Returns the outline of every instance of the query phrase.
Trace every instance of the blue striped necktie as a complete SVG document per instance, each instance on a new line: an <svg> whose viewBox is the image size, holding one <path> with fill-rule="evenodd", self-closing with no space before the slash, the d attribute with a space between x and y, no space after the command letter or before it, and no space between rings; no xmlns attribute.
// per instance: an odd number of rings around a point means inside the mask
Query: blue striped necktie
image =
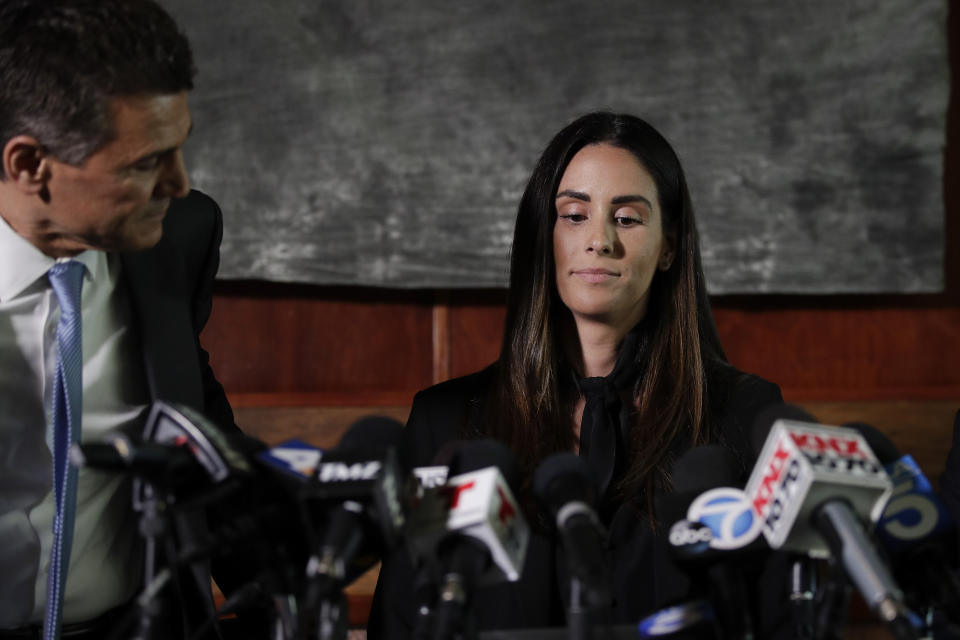
<svg viewBox="0 0 960 640"><path fill-rule="evenodd" d="M82 374L81 291L85 266L81 263L73 260L56 264L48 271L49 279L58 300L61 312L57 333L58 356L52 393L53 415L53 482L56 504L56 513L53 524L54 539L51 549L47 587L47 604L44 625L44 640L55 640L60 637L64 592L72 542L77 489L77 469L68 463L69 445L80 441L82 404Z"/></svg>

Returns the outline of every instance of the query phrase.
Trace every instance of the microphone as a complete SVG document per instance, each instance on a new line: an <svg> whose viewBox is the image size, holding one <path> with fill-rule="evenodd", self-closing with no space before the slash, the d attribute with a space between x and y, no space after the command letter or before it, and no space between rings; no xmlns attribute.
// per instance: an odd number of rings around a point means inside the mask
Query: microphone
<svg viewBox="0 0 960 640"><path fill-rule="evenodd" d="M762 524L745 493L739 487L738 462L730 451L718 445L705 445L688 450L675 463L672 476L675 492L658 499L657 505L660 518L673 523L669 531L668 542L672 560L690 575L695 584L705 580L715 614L713 618L718 636L727 639L754 639L753 615L742 568L745 561L757 561L766 553L766 547L760 537Z"/></svg>
<svg viewBox="0 0 960 640"><path fill-rule="evenodd" d="M552 455L543 460L534 474L533 485L534 494L552 517L564 548L570 572L584 587L588 603L592 606L598 607L610 604L612 596L610 567L603 555L607 534L596 513L598 495L586 462L574 454L565 452Z"/></svg>
<svg viewBox="0 0 960 640"><path fill-rule="evenodd" d="M802 551L786 553L790 561L789 594L795 640L840 640L849 605L849 588L841 565L831 558L813 557ZM778 403L766 407L758 413L752 426L752 447L755 458L759 457L771 427L779 419L808 423L817 423L817 419L801 408L793 405Z"/></svg>
<svg viewBox="0 0 960 640"><path fill-rule="evenodd" d="M305 522L310 532L314 507L319 507L325 523L323 538L310 535L312 552L306 566L306 582L300 614L302 627L307 635L324 640L346 637L346 603L341 590L347 583L376 563L385 547L393 546L404 521L398 493L400 473L395 451L403 428L397 421L383 417L363 418L351 426L334 450L322 454L311 481L302 491Z"/></svg>
<svg viewBox="0 0 960 640"><path fill-rule="evenodd" d="M329 581L331 589L338 588L375 564L381 548L393 546L397 542L404 518L399 496L400 474L396 453L403 426L395 420L383 417L369 417L360 420L351 426L335 449L322 455L312 481L305 494L309 502L319 501L322 507L332 500L337 505L326 512L326 529L317 555L311 557L308 574ZM370 553L362 555L359 562L353 562L366 541L373 542L373 558Z"/></svg>
<svg viewBox="0 0 960 640"><path fill-rule="evenodd" d="M862 521L876 522L892 490L890 479L862 435L853 429L832 427L787 418L777 420L770 426L757 422L756 441L769 429L755 467L747 483L746 492L763 522L763 533L771 548L803 553L815 557L832 557L841 563L849 579L860 592L868 606L886 623L896 638L917 638L902 592L874 548Z"/></svg>
<svg viewBox="0 0 960 640"><path fill-rule="evenodd" d="M70 453L71 461L77 466L127 473L176 494L190 494L195 498L206 487L223 483L228 479L252 476L253 470L248 460L249 452L263 447L258 443L241 435L227 435L200 413L184 405L158 400L153 403L145 425L142 439L119 432L114 433L97 442L73 444ZM142 500L142 486L135 489L135 495Z"/></svg>
<svg viewBox="0 0 960 640"><path fill-rule="evenodd" d="M476 588L506 580L518 581L529 540L529 529L514 495L514 487L519 486L519 475L510 450L500 443L488 439L465 442L451 461L447 483L439 489L425 489L408 518L407 539L412 555L423 571L432 572L439 587L433 623L434 638L453 638L463 629L472 627L469 605ZM420 624L428 624L431 617L422 615Z"/></svg>
<svg viewBox="0 0 960 640"><path fill-rule="evenodd" d="M607 534L596 513L598 497L596 488L585 459L568 452L551 455L541 462L534 474L533 483L534 494L554 521L571 575L568 623L572 638L589 638L589 623L584 606L584 600L588 608L599 608L612 604L612 576L604 554Z"/></svg>
<svg viewBox="0 0 960 640"><path fill-rule="evenodd" d="M202 561L216 549L216 539L209 535L206 515L202 510L213 511L240 488L251 486L246 481L254 476L248 452L263 445L239 435L227 435L201 414L186 406L164 401L154 401L145 423L142 440L118 432L101 442L81 444L72 448L71 455L74 464L122 472L134 476L133 507L140 515L140 531L144 539L144 590L138 601L139 620L136 637L152 637L167 608L182 598L180 580L169 578L188 568L184 578L195 581L201 593L209 592L210 571ZM215 623L216 615L210 599L208 621L190 620L187 626L200 625L200 630Z"/></svg>
<svg viewBox="0 0 960 640"><path fill-rule="evenodd" d="M69 452L71 463L75 466L134 475L175 491L195 486L207 477L207 471L184 445L162 444L140 441L121 433L115 433L97 442L72 444Z"/></svg>
<svg viewBox="0 0 960 640"><path fill-rule="evenodd" d="M859 431L866 439L884 465L894 485L893 493L877 525L876 534L891 558L895 577L904 587L907 600L913 607L935 614L942 614L955 625L960 624L960 579L956 572L957 561L955 543L957 533L956 524L946 507L937 496L925 475L910 455L901 455L892 441L878 429L863 423L851 423L846 425Z"/></svg>
<svg viewBox="0 0 960 640"><path fill-rule="evenodd" d="M185 446L205 469L213 482L222 482L232 475L249 476L253 471L249 458L250 452L264 448L262 444L239 434L227 434L200 413L185 405L155 400L145 425L143 437L147 441Z"/></svg>

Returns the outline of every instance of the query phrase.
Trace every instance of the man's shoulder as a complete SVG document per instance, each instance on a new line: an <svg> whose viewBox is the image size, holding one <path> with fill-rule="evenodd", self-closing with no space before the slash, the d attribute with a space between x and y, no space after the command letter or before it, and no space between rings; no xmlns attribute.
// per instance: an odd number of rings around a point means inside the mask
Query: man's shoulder
<svg viewBox="0 0 960 640"><path fill-rule="evenodd" d="M177 241L186 238L194 237L198 234L204 237L208 237L210 233L218 231L221 225L222 217L221 210L215 201L209 196L197 190L191 190L186 197L172 200L164 220L164 238L170 241Z"/></svg>

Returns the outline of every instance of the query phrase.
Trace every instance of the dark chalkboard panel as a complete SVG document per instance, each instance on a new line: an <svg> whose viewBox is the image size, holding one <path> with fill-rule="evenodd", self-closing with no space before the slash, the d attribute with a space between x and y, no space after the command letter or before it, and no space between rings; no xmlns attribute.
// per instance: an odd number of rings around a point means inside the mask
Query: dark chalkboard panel
<svg viewBox="0 0 960 640"><path fill-rule="evenodd" d="M535 159L553 133L575 116L600 107L646 116L671 139L685 162L698 214L709 285L712 292L932 292L942 288L943 242L942 159L948 86L944 0L811 0L793 3L750 1L432 0L162 0L190 34L200 71L192 103L196 129L187 151L194 185L217 198L227 216L221 277L396 287L483 287L504 285L516 204Z"/></svg>

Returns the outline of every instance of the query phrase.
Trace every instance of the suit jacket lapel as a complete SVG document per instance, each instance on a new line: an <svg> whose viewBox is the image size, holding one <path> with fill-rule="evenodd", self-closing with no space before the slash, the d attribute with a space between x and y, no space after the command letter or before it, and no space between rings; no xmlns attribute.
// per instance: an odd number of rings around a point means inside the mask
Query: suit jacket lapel
<svg viewBox="0 0 960 640"><path fill-rule="evenodd" d="M202 385L197 359L196 342L189 305L189 289L183 291L185 276L182 263L163 250L162 242L155 247L145 251L122 254L123 271L134 317L138 326L147 382L152 399L182 403L203 411L203 401L201 393Z"/></svg>

